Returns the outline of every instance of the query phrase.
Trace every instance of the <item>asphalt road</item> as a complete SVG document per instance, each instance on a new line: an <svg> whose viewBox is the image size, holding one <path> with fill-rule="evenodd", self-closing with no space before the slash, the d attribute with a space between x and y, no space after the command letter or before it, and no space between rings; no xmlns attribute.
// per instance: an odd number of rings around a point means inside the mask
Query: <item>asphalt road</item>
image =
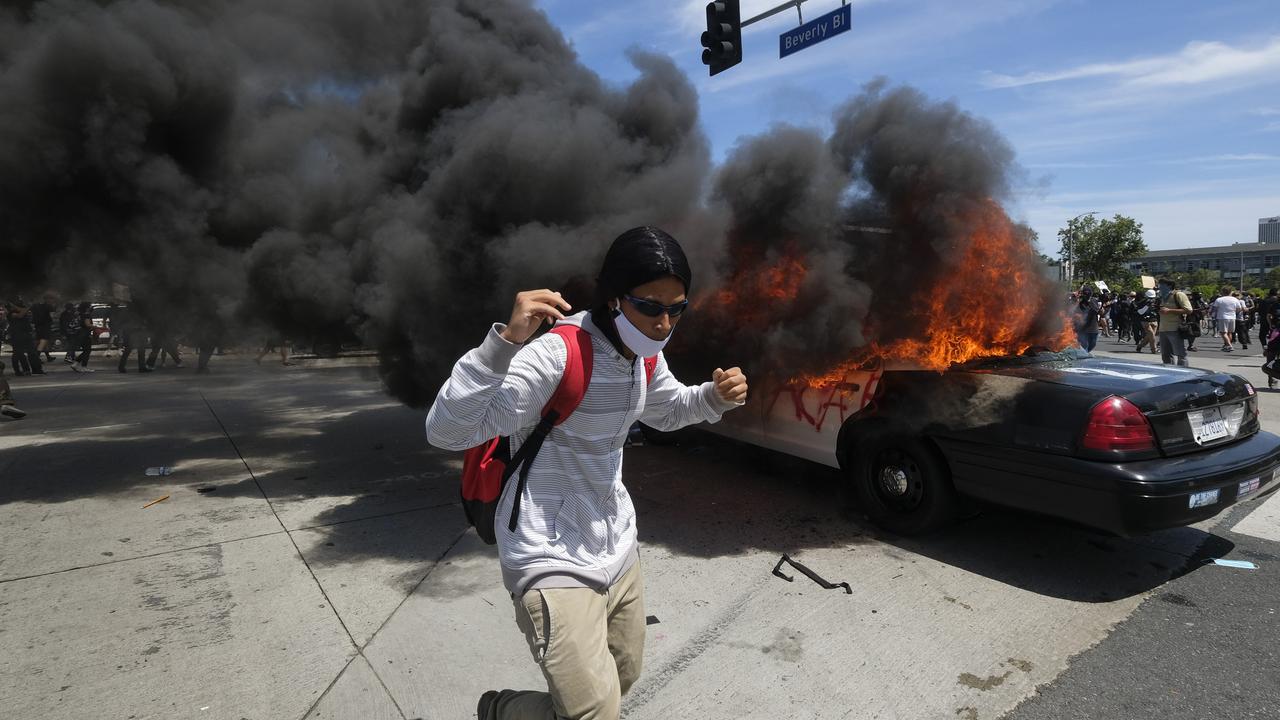
<svg viewBox="0 0 1280 720"><path fill-rule="evenodd" d="M0 708L18 718L469 718L479 693L495 687L540 687L543 682L516 628L493 553L468 530L456 502L458 457L425 446L421 413L384 397L371 368L331 363L259 368L240 356L215 358L211 376L172 369L146 376L68 373L12 381L27 420L0 423ZM1280 503L1255 504L1200 525L1123 541L1017 512L985 512L933 537L910 540L882 535L840 512L836 472L700 434L676 447L631 447L624 474L639 511L649 628L643 678L623 703L626 718L839 718L1276 717L1275 609ZM770 573L783 552L853 591L824 590L795 571L789 583ZM1201 354L1196 361L1261 381L1257 358ZM1280 427L1280 396L1263 393L1264 427ZM1255 572L1204 565L1209 556L1255 560ZM168 477L144 474L157 465L174 469Z"/></svg>

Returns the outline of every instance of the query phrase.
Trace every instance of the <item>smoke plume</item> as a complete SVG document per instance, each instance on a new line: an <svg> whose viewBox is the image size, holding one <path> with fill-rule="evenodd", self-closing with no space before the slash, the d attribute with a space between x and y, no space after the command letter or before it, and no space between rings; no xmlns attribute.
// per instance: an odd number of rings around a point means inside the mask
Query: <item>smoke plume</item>
<svg viewBox="0 0 1280 720"><path fill-rule="evenodd" d="M263 333L303 340L351 333L378 350L388 390L409 404L428 404L453 361L482 338L488 322L505 319L515 290L590 280L612 238L632 225L657 224L681 239L695 267L695 306L673 345L700 374L710 365L739 364L765 373L819 372L877 344L918 333L928 319L904 313L904 297L949 277L963 257L980 209L1008 194L1014 154L989 125L912 90L873 83L838 111L833 136L784 126L740 141L722 167L713 169L693 87L669 59L633 50L629 56L639 76L626 87L609 86L581 63L560 33L526 0L287 0L265 4L248 0L124 1L47 0L7 4L0 21L0 291L33 293L53 285L69 299L113 282L128 285L139 308L153 325L244 329L226 343L250 343ZM1032 268L1031 249L1001 261ZM1039 287L1028 285L1026 301L1040 306ZM860 226L884 227L893 235L859 233Z"/></svg>

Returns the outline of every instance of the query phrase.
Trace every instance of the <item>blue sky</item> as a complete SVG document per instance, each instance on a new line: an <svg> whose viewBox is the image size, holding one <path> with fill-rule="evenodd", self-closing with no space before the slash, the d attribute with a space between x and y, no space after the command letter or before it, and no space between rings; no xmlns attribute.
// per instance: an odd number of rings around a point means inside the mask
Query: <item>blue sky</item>
<svg viewBox="0 0 1280 720"><path fill-rule="evenodd" d="M1167 0L1161 3L1112 0L854 0L852 31L780 60L776 36L797 24L794 9L752 26L744 34L744 63L710 79L701 63L699 37L705 26L705 0L536 0L569 39L584 63L610 82L625 83L635 76L624 53L631 45L669 55L689 74L700 94L702 122L719 161L739 138L784 123L829 129L832 110L876 75L917 87L936 99L950 99L971 113L991 121L1014 147L1027 176L1009 212L1039 231L1043 251L1056 254L1056 233L1069 217L1088 211L1131 215L1143 223L1148 247L1158 249L1257 241L1257 218L1280 214L1280 0ZM812 0L803 5L806 21L836 8L840 0ZM782 0L741 0L744 19L777 4Z"/></svg>

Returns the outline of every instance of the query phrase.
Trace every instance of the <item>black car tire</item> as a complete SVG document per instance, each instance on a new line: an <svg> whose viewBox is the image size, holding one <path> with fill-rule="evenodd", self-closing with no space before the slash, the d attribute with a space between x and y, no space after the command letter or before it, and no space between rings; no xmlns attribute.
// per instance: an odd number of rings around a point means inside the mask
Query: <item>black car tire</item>
<svg viewBox="0 0 1280 720"><path fill-rule="evenodd" d="M901 535L915 535L927 533L947 525L956 518L959 504L958 497L951 480L949 469L939 450L931 442L909 435L883 431L864 439L855 446L849 468L852 493L857 504L872 522L885 529Z"/></svg>

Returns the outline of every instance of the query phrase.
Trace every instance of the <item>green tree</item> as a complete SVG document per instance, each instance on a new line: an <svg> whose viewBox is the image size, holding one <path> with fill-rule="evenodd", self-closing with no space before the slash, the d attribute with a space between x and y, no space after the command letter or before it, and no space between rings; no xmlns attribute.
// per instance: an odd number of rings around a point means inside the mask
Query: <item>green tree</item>
<svg viewBox="0 0 1280 720"><path fill-rule="evenodd" d="M1266 288L1280 288L1280 267L1274 267L1265 275L1264 284Z"/></svg>
<svg viewBox="0 0 1280 720"><path fill-rule="evenodd" d="M1146 254L1147 248L1142 238L1142 224L1131 218L1117 214L1111 219L1098 220L1095 216L1083 216L1069 221L1066 227L1059 230L1058 235L1061 244L1059 254L1063 259L1074 258L1076 278L1083 280L1108 280L1121 277L1127 271L1125 264Z"/></svg>

